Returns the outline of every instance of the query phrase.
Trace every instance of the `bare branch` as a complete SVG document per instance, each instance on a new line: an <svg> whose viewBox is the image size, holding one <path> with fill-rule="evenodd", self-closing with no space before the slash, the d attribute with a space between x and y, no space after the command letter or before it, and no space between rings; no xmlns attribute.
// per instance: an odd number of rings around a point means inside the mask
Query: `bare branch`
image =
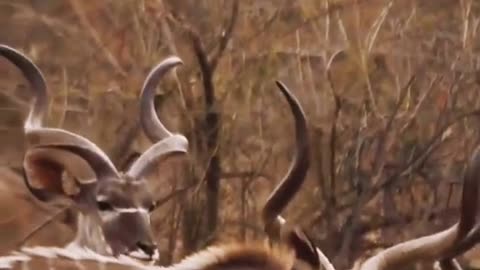
<svg viewBox="0 0 480 270"><path fill-rule="evenodd" d="M218 48L213 55L209 57L210 59L210 65L212 70L215 70L217 66L218 62L222 55L228 43L232 36L234 28L235 27L238 16L239 10L239 0L234 0L232 7L231 15L228 17L230 18L227 23L225 27L225 29L221 34L220 39L218 43Z"/></svg>
<svg viewBox="0 0 480 270"><path fill-rule="evenodd" d="M81 2L77 0L70 0L69 2L73 10L76 14L84 28L86 29L97 46L99 48L104 52L104 54L108 61L117 72L124 77L128 75L126 72L121 66L114 55L107 48L102 41L99 34L90 23L86 15Z"/></svg>

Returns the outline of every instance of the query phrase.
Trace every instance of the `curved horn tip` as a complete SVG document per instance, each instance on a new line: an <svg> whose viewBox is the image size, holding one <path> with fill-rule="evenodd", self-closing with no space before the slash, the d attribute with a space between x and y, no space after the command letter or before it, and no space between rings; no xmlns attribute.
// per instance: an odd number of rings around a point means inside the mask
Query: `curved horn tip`
<svg viewBox="0 0 480 270"><path fill-rule="evenodd" d="M0 44L0 50L5 50L18 52L17 50L12 47L9 46L4 44Z"/></svg>
<svg viewBox="0 0 480 270"><path fill-rule="evenodd" d="M184 136L180 134L172 134L170 138L175 136L175 140L171 144L177 146L175 151L178 152L188 153L189 142L187 138Z"/></svg>
<svg viewBox="0 0 480 270"><path fill-rule="evenodd" d="M142 88L141 95L146 97L152 98L153 93L156 85L160 79L166 72L175 67L184 63L178 56L173 56L168 57L159 63L153 68L151 70L144 82L144 86Z"/></svg>
<svg viewBox="0 0 480 270"><path fill-rule="evenodd" d="M179 137L178 141L179 140L182 145L183 145L185 149L188 149L189 145L189 143L188 139L184 136L180 134L175 134Z"/></svg>
<svg viewBox="0 0 480 270"><path fill-rule="evenodd" d="M276 80L275 82L278 87L282 90L285 91L289 91L288 87L281 81L280 80Z"/></svg>
<svg viewBox="0 0 480 270"><path fill-rule="evenodd" d="M282 93L290 104L292 111L293 109L294 116L302 125L307 125L305 124L306 120L306 117L302 107L299 102L297 98L284 83L279 80L276 80L275 82L277 86L278 86ZM306 129L306 126L304 126L300 128L302 129Z"/></svg>
<svg viewBox="0 0 480 270"><path fill-rule="evenodd" d="M184 64L183 60L177 56L173 55L166 58L166 59L161 62L161 64L166 65L164 64L173 65L180 65Z"/></svg>
<svg viewBox="0 0 480 270"><path fill-rule="evenodd" d="M276 84L282 92L287 98L288 99L295 100L295 103L298 103L297 98L293 95L291 91L282 81L278 80L275 81Z"/></svg>
<svg viewBox="0 0 480 270"><path fill-rule="evenodd" d="M15 54L20 56L26 59L29 59L24 53L19 50L12 47L4 44L0 44L0 54L2 54L6 57L11 60L11 56L11 54ZM10 54L8 55L4 55L6 54L4 53ZM10 55L10 57L8 57L9 55Z"/></svg>

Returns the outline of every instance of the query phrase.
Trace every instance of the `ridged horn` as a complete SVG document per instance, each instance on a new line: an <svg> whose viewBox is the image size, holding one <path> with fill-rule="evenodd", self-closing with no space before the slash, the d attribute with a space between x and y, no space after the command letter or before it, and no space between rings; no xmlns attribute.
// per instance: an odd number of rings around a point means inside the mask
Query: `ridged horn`
<svg viewBox="0 0 480 270"><path fill-rule="evenodd" d="M181 59L175 56L170 56L153 68L147 77L143 85L140 98L140 121L143 129L146 135L154 144L133 163L127 173L127 174L136 179L141 179L144 175L148 174L158 161L171 155L176 154L187 153L188 147L188 141L183 135L177 134L172 134L163 124L157 116L154 104L155 90L161 79L169 70L183 63Z"/></svg>
<svg viewBox="0 0 480 270"><path fill-rule="evenodd" d="M280 214L298 191L304 182L310 164L309 139L307 129L307 122L305 114L300 104L296 98L287 87L281 81L276 81L277 86L285 97L288 103L294 118L295 126L295 152L294 157L288 171L281 181L268 198L262 212L262 216L266 231L271 237L279 233L279 228L284 222Z"/></svg>

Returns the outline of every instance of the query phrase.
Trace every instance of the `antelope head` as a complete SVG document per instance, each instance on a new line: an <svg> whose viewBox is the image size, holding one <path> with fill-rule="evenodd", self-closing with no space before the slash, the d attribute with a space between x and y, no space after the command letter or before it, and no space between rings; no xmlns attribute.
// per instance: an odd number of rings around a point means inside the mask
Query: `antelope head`
<svg viewBox="0 0 480 270"><path fill-rule="evenodd" d="M27 146L23 164L25 184L34 197L46 203L67 202L80 211L78 234L74 243L87 247L103 255L128 255L145 261L158 258L158 252L152 233L150 222L150 214L156 207L155 197L149 192L147 177L154 167L162 160L173 155L187 153L188 141L184 136L172 133L165 128L156 115L153 102L154 92L159 81L168 71L183 62L177 57L169 57L153 68L144 83L140 100L140 121L147 136L154 144L146 151L124 172L118 171L105 153L96 145L84 137L62 129L45 127L43 123L48 102L46 82L39 68L26 56L14 49L0 44L0 54L16 66L29 83L34 99L28 116L24 124ZM65 184L67 179L73 179L76 188L75 192L66 192Z"/></svg>

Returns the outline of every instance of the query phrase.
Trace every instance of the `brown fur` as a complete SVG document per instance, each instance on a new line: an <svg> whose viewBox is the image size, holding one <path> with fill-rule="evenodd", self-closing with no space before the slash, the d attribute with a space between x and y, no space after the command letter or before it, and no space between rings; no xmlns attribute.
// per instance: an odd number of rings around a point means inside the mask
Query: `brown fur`
<svg viewBox="0 0 480 270"><path fill-rule="evenodd" d="M291 250L266 248L265 246L235 246L226 250L228 250L228 254L225 260L214 267L207 268L204 270L214 270L219 268L224 269L240 267L250 267L254 268L259 267L265 270L278 270L283 269L285 270L290 269L293 264L294 258Z"/></svg>
<svg viewBox="0 0 480 270"><path fill-rule="evenodd" d="M294 263L295 257L294 251L289 247L282 245L275 245L272 247L260 242L250 242L241 244L237 243L216 245L189 256L171 268L181 270L185 269L212 270L256 269L269 270L288 270L292 269ZM190 267L194 265L199 268Z"/></svg>

